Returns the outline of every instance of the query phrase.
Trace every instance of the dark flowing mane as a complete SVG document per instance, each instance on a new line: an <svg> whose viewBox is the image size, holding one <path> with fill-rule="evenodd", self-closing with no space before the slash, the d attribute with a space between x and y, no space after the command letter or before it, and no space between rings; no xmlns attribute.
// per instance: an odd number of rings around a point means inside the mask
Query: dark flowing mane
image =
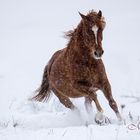
<svg viewBox="0 0 140 140"><path fill-rule="evenodd" d="M71 39L72 35L73 36L75 29L74 30L70 30L64 33L64 37L66 38Z"/></svg>
<svg viewBox="0 0 140 140"><path fill-rule="evenodd" d="M83 19L82 19L78 26L76 28L72 30L70 30L64 33L64 37L68 39L72 39L70 38L74 37L74 34L75 36L77 32L81 26L80 26L82 23ZM91 10L91 12L90 10L86 16L87 17L90 19L91 18L95 20L96 20L97 16L98 13L93 10ZM102 24L102 25L99 26L106 26L105 25L104 17L101 17L101 20L100 20ZM100 24L100 23L99 22L99 24ZM105 27L103 27L103 28L104 28Z"/></svg>

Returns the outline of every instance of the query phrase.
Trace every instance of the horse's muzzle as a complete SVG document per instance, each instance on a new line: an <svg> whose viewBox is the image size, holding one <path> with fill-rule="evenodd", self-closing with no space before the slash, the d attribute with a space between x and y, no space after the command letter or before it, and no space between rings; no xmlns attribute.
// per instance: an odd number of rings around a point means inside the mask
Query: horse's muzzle
<svg viewBox="0 0 140 140"><path fill-rule="evenodd" d="M94 54L97 59L102 57L102 56L104 52L103 50L96 50L94 53Z"/></svg>

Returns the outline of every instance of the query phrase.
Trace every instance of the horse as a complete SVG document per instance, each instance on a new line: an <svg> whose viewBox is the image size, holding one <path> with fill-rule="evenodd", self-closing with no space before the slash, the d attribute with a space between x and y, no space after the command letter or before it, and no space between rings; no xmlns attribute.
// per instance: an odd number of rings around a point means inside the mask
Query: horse
<svg viewBox="0 0 140 140"><path fill-rule="evenodd" d="M72 110L76 109L76 108L69 98L74 98L85 97L85 107L89 113L89 108L94 100L97 110L97 114L95 116L95 120L98 124L103 121L103 110L97 98L97 94L95 93L99 90L102 91L104 95L108 101L110 106L115 113L119 121L123 120L122 119L121 115L118 109L117 104L112 95L111 86L107 77L106 71L102 60L102 56L104 52L103 47L102 49L103 32L106 23L104 18L102 15L102 11L96 12L92 10L85 15L79 12L81 19L80 23L78 25L75 29L70 31L65 34L69 39L69 41L66 47L54 53L45 68L44 71L42 82L40 87L37 91L37 95L35 95L32 99L39 101L43 101L48 100L52 91L56 95L61 103L66 107Z"/></svg>

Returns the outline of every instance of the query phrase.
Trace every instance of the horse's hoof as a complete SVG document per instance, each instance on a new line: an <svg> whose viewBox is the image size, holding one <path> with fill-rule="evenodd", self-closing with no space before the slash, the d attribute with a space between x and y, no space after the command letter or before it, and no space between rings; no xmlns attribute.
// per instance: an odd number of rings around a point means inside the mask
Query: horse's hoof
<svg viewBox="0 0 140 140"><path fill-rule="evenodd" d="M120 113L116 113L116 115L118 119L118 123L119 125L123 125L124 124L124 120L121 115Z"/></svg>
<svg viewBox="0 0 140 140"><path fill-rule="evenodd" d="M98 112L95 117L95 122L100 125L103 124L104 120L104 116L102 112Z"/></svg>
<svg viewBox="0 0 140 140"><path fill-rule="evenodd" d="M118 120L118 125L122 125L125 124L124 120L122 119L123 120Z"/></svg>
<svg viewBox="0 0 140 140"><path fill-rule="evenodd" d="M108 117L104 117L104 119L100 120L99 120L95 118L95 122L100 125L104 125L111 124L111 122L109 118Z"/></svg>
<svg viewBox="0 0 140 140"><path fill-rule="evenodd" d="M111 122L109 118L105 116L100 112L98 112L95 117L95 122L100 125L110 124Z"/></svg>
<svg viewBox="0 0 140 140"><path fill-rule="evenodd" d="M100 125L102 125L104 122L104 120L97 120L95 117L95 122Z"/></svg>

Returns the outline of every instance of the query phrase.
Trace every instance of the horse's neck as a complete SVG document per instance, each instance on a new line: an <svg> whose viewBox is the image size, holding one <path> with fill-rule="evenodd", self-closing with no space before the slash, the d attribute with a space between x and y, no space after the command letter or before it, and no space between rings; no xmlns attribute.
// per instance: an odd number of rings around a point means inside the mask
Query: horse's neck
<svg viewBox="0 0 140 140"><path fill-rule="evenodd" d="M92 59L88 51L84 46L84 43L83 42L71 41L68 45L67 49L66 53L67 51L67 55L72 63L75 62L81 64L79 63L83 64L86 64L87 65L90 61Z"/></svg>
<svg viewBox="0 0 140 140"><path fill-rule="evenodd" d="M91 41L94 41L89 37L91 36L87 36L86 31L86 30L83 26L82 24L79 24L77 29L75 31L68 44L67 51L67 55L70 56L71 59L75 59L73 60L80 62L78 61L86 63L92 60L93 62L94 60L92 59L94 59L91 55L91 53L89 49L91 44L95 43Z"/></svg>
<svg viewBox="0 0 140 140"><path fill-rule="evenodd" d="M87 44L87 36L85 36L85 29L83 29L83 25L81 23L79 26L78 24L78 29L76 29L73 36L70 41L68 45L68 48L72 51L76 51L78 53L83 54L81 55L87 54L88 48L88 46L86 49L86 44L87 46L89 42L90 44L90 40Z"/></svg>

